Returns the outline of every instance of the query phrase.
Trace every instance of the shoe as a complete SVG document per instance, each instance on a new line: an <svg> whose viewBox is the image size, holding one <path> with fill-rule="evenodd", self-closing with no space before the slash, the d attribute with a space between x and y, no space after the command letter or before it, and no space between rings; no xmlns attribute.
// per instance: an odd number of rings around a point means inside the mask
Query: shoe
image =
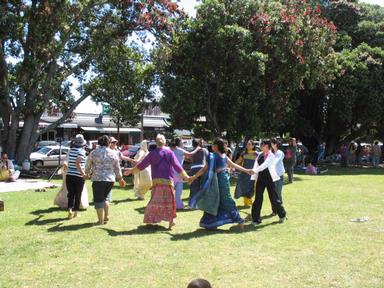
<svg viewBox="0 0 384 288"><path fill-rule="evenodd" d="M283 218L279 218L279 222L280 224L284 223L287 219L287 217L281 217Z"/></svg>
<svg viewBox="0 0 384 288"><path fill-rule="evenodd" d="M253 227L256 227L262 223L260 222L258 222L252 221L251 224Z"/></svg>

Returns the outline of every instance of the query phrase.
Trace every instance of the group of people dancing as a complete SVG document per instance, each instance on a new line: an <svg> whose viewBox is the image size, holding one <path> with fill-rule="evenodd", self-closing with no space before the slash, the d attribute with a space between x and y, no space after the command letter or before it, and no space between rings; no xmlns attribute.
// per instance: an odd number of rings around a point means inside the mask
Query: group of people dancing
<svg viewBox="0 0 384 288"><path fill-rule="evenodd" d="M261 152L257 154L253 140L248 141L246 149L235 163L227 156L228 150L226 143L223 139L217 138L213 141L211 154L205 147L202 139L193 139L193 152L185 151L181 138L175 138L168 147L165 136L160 134L156 138L156 148L149 152L146 140L141 143L141 148L134 158L127 160L135 166L131 168L120 169L120 160L126 160L112 143L117 143L116 139L105 135L99 138L98 147L86 157L84 147L85 141L82 135L77 135L68 154L65 183L67 192L65 200L64 191L59 191L55 202L60 206L67 204L69 219L75 218L80 208L84 208L88 206L87 192L84 183L86 179L91 179L94 203L98 219L97 225L106 224L109 220L109 205L112 200L111 193L114 182L118 181L122 188L126 185L123 176L134 175L134 190L136 198L143 200L147 191L151 190L151 197L145 209L144 216L144 224L156 224L164 221L168 223L168 229L172 229L179 209L198 209L204 212L200 220L200 226L207 229L213 229L226 224L236 224L243 228L245 220L241 217L235 202L230 193L230 172L237 169L240 173L235 192L235 198L244 197L244 204L252 207L252 225L257 226L262 222L261 213L264 191L267 190L271 204L273 215L278 215L280 224L286 220L286 212L282 204L282 189L284 169L283 161L284 153L278 149L278 140L265 140L261 142ZM182 199L183 185L187 181L190 185L190 195L188 205L184 205ZM190 157L192 164L189 174L183 169L184 157ZM251 200L256 193L255 201Z"/></svg>
<svg viewBox="0 0 384 288"><path fill-rule="evenodd" d="M190 183L191 192L188 204L189 208L202 210L204 212L200 222L201 228L214 229L220 226L233 223L243 227L244 222L230 193L230 173L232 169L240 171L241 175L236 188L235 197L243 197L247 203L252 205L252 225L257 226L262 222L261 211L263 200L263 192L267 189L274 215L278 215L280 224L286 220L286 212L282 204L282 198L281 194L284 170L283 159L285 154L278 149L278 141L265 140L261 144L261 153L257 154L252 141L248 141L247 150L243 153L239 162L235 163L227 156L226 145L223 139L217 138L213 141L211 154L204 148L202 140L194 140L194 151L188 152L182 148L181 140L177 140L171 143L171 149L166 146L166 138L162 135L158 135L156 139L157 148L149 153L145 158L134 167L125 169L124 174L126 176L140 172L150 166L152 175L152 191L151 198L145 210L144 217L144 224L154 224L164 221L168 222L170 230L175 224L176 210L185 208L181 200L182 186L182 181ZM189 176L182 166L184 154L192 157L192 166ZM253 194L256 194L256 200L252 203Z"/></svg>

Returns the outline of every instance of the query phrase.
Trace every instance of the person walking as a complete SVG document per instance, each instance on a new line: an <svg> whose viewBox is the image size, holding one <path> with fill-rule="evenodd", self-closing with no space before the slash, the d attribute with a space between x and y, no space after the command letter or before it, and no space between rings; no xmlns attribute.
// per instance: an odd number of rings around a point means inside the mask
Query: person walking
<svg viewBox="0 0 384 288"><path fill-rule="evenodd" d="M256 181L256 197L252 207L252 225L255 226L259 225L262 221L260 215L263 202L263 194L266 187L272 203L273 211L276 211L280 219L279 222L282 223L286 220L286 212L280 200L276 191L276 187L274 182L281 180L276 171L276 159L275 155L271 151L272 146L271 141L267 140L263 140L261 144L262 153L260 153L255 162L253 169L255 173L251 178Z"/></svg>
<svg viewBox="0 0 384 288"><path fill-rule="evenodd" d="M202 149L198 151L192 157L191 169L190 170L189 175L193 175L197 173L199 170L205 166L209 152L206 148L203 148L203 139L193 139L192 142L193 149L197 149L199 147ZM200 189L204 180L204 175L202 175L193 182L190 185L190 189L189 202L188 206L192 208L197 208L191 206L191 201L190 201L194 196Z"/></svg>
<svg viewBox="0 0 384 288"><path fill-rule="evenodd" d="M88 157L85 169L85 173L88 177L91 176L94 201L94 203L98 219L97 225L101 225L106 224L109 220L109 204L112 200L111 191L115 181L119 180L120 187L125 187L126 184L122 176L122 173L120 168L119 159L115 152L109 148L110 143L110 139L107 135L103 135L98 140L99 147L92 151Z"/></svg>
<svg viewBox="0 0 384 288"><path fill-rule="evenodd" d="M66 177L66 185L68 192L68 220L78 216L78 212L80 208L82 193L84 187L85 179L84 180L85 172L86 152L84 148L86 142L83 135L78 134L73 141L70 149L68 153L66 162L68 163L68 167Z"/></svg>
<svg viewBox="0 0 384 288"><path fill-rule="evenodd" d="M372 162L373 166L377 168L379 165L381 160L382 152L381 148L378 141L375 141L373 146L372 149Z"/></svg>
<svg viewBox="0 0 384 288"><path fill-rule="evenodd" d="M349 150L348 162L350 165L354 165L356 162L356 146L354 142L351 142L349 145L348 151Z"/></svg>
<svg viewBox="0 0 384 288"><path fill-rule="evenodd" d="M176 206L174 185L173 183L174 171L176 171L184 181L188 180L190 178L184 170L173 152L165 146L166 142L164 135L159 134L156 138L156 142L157 148L151 151L142 161L132 168L127 168L123 174L127 176L133 173L137 173L145 169L151 164L152 184L152 193L151 198L144 212L144 223L149 224L155 224L166 220L169 224L168 229L172 229L175 224L174 220L176 217Z"/></svg>
<svg viewBox="0 0 384 288"><path fill-rule="evenodd" d="M216 138L213 143L212 148L213 153L210 153L206 165L198 171L195 175L191 177L190 182L194 181L204 174L208 173L207 178L200 191L195 195L191 201L193 206L197 207L204 212L204 213L200 221L200 227L208 229L215 229L220 226L227 224L236 223L242 228L243 228L244 219L242 219L236 207L235 201L232 198L230 192L230 176L228 168L233 168L245 173L253 173L252 169L246 169L232 162L226 154L224 141L220 138Z"/></svg>
<svg viewBox="0 0 384 288"><path fill-rule="evenodd" d="M284 163L286 172L287 172L288 177L288 181L289 183L293 183L293 180L294 168L296 164L297 158L296 154L297 152L297 148L296 139L294 138L290 138L288 142L288 145L287 149L285 153Z"/></svg>
<svg viewBox="0 0 384 288"><path fill-rule="evenodd" d="M243 197L244 206L248 207L252 205L252 198L254 194L254 187L255 181L251 180L251 176L247 173L241 172L239 175L235 191L235 199ZM257 154L255 150L255 145L253 140L246 141L247 142L245 151L241 153L239 158L237 159L235 163L247 169L252 169L254 165L255 161L257 157Z"/></svg>
<svg viewBox="0 0 384 288"><path fill-rule="evenodd" d="M140 200L144 200L144 196L149 189L151 188L152 184L150 165L148 167L137 173L133 174L134 178L134 191L136 198ZM139 151L135 155L134 159L138 163L144 159L149 153L148 148L148 142L145 140L141 142Z"/></svg>
<svg viewBox="0 0 384 288"><path fill-rule="evenodd" d="M280 200L282 206L283 203L282 192L284 181L284 176L285 170L283 162L285 156L283 151L280 150L280 147L281 143L276 139L272 139L271 141L272 151L275 157L276 171L277 175L280 179L275 182L275 189L279 200ZM272 208L272 214L273 216L277 215L278 211L274 210L273 204L273 200L269 196Z"/></svg>
<svg viewBox="0 0 384 288"><path fill-rule="evenodd" d="M357 166L361 166L362 164L363 148L361 144L361 142L359 139L357 142L356 152L355 150L356 158L356 164Z"/></svg>

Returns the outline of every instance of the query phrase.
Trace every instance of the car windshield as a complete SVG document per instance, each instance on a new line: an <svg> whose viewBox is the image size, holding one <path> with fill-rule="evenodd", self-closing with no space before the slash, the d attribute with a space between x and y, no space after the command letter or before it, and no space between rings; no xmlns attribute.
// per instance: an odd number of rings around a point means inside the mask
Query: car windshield
<svg viewBox="0 0 384 288"><path fill-rule="evenodd" d="M42 148L37 151L37 153L41 154L45 154L44 155L51 151L51 148L45 147Z"/></svg>

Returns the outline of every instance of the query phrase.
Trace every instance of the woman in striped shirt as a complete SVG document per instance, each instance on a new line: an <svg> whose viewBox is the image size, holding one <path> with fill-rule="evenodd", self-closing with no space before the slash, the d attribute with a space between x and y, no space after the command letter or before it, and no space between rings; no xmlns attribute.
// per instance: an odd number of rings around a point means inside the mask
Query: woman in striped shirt
<svg viewBox="0 0 384 288"><path fill-rule="evenodd" d="M68 192L68 219L71 219L77 216L77 212L78 212L80 208L81 196L85 182L84 178L85 174L84 171L85 167L86 153L85 149L83 148L86 143L82 134L78 134L73 142L70 150L67 157L68 169L66 179L66 184Z"/></svg>

